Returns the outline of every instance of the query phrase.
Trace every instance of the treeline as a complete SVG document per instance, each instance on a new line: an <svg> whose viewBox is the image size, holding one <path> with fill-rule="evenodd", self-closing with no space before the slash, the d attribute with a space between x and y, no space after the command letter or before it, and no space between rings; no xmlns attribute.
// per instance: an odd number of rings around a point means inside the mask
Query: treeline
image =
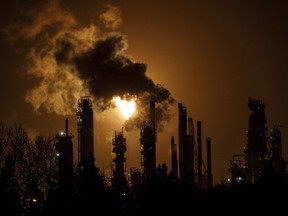
<svg viewBox="0 0 288 216"><path fill-rule="evenodd" d="M150 215L156 213L163 215L176 215L189 214L195 212L208 213L212 212L227 213L232 206L237 213L254 210L258 212L281 212L287 208L288 202L288 181L286 169L277 170L268 165L253 184L246 183L231 185L225 183L216 185L211 188L198 189L194 183L193 179L180 180L168 172L166 164L159 164L153 177L148 179L143 176L129 185L125 178L115 179L110 182L101 175L93 157L88 158L81 167L75 166L72 180L62 183L59 177L57 154L55 146L55 137L45 137L39 136L34 140L29 139L26 131L19 122L9 126L2 122L0 126L0 201L1 215L39 215L43 216L58 215L96 215L111 214L135 216Z"/></svg>

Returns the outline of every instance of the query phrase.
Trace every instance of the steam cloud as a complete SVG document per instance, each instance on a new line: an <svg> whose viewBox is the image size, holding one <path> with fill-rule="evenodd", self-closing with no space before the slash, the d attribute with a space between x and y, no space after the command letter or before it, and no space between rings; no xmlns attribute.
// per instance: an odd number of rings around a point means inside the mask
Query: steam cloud
<svg viewBox="0 0 288 216"><path fill-rule="evenodd" d="M113 107L112 99L115 95L124 98L137 97L137 107L138 115L127 123L127 125L139 127L143 120L147 120L149 113L149 101L153 99L156 103L156 120L161 131L161 124L171 118L169 108L175 101L168 90L162 86L153 82L153 80L146 75L147 64L132 61L125 53L127 49L127 41L125 37L119 33L113 33L104 36L99 33L99 29L93 24L87 27L82 27L78 26L76 18L70 12L66 11L55 1L52 1L35 15L36 19L29 25L23 25L20 32L27 38L34 38L36 44L30 51L28 57L29 63L27 69L28 74L35 76L39 81L37 85L26 94L26 101L32 104L35 111L45 110L49 112L53 112L64 115L71 114L75 114L78 99L84 95L89 95L93 96L94 107L100 112ZM106 28L114 30L121 25L122 21L120 9L111 5L107 5L107 10L99 16L100 20L104 22ZM41 42L35 38L42 36ZM50 14L48 20L46 15Z"/></svg>

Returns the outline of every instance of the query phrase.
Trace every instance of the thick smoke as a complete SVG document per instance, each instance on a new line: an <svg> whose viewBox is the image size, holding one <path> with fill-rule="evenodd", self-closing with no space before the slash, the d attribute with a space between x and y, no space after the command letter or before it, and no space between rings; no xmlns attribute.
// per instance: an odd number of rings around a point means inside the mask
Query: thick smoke
<svg viewBox="0 0 288 216"><path fill-rule="evenodd" d="M29 50L27 72L37 78L38 84L26 94L26 101L32 104L36 111L44 110L64 115L71 114L75 114L78 100L81 96L86 95L93 96L94 109L100 112L115 107L111 100L115 95L124 98L137 97L137 115L128 121L126 129L140 126L144 120L148 120L149 112L149 101L153 99L156 103L156 118L158 125L158 130L161 130L161 125L171 118L169 109L174 101L169 91L162 86L154 83L153 80L146 75L147 65L143 63L135 62L125 54L127 47L127 41L125 37L119 33L111 33L108 35L101 35L99 29L93 23L87 27L79 26L77 19L69 12L60 7L57 1L52 1L36 13L34 21L21 27L20 32L28 39L34 39L35 45ZM104 23L106 28L115 30L122 22L121 13L120 9L112 5L108 5L107 10L99 16L100 20Z"/></svg>
<svg viewBox="0 0 288 216"><path fill-rule="evenodd" d="M141 117L139 122L141 122L142 118L148 118L149 109L148 105L150 100L154 100L156 103L157 122L161 122L170 118L169 111L168 113L169 107L174 101L169 91L162 86L154 83L153 80L146 75L147 64L135 62L123 54L127 46L124 36L119 34L115 34L101 39L97 40L92 48L73 57L74 58L69 58L70 53L74 53L75 46L74 48L71 43L63 45L61 50L58 50L55 56L59 65L66 64L75 63L77 69L76 71L81 80L83 80L90 93L94 96L96 107L101 111L111 107L113 105L111 102L114 96L126 97L135 96L138 98L138 117Z"/></svg>

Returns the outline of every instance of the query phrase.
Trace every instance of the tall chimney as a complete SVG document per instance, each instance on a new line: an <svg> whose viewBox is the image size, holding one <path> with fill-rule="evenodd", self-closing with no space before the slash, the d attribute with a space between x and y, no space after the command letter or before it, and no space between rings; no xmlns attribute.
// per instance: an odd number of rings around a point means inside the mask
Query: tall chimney
<svg viewBox="0 0 288 216"><path fill-rule="evenodd" d="M187 110L185 106L182 106L182 103L178 103L179 122L178 129L178 135L179 141L178 145L179 153L179 175L180 179L184 179L187 175L188 174L186 153L187 147Z"/></svg>
<svg viewBox="0 0 288 216"><path fill-rule="evenodd" d="M208 137L206 141L207 141L207 188L209 188L213 186L213 178L212 174L211 161L211 138Z"/></svg>
<svg viewBox="0 0 288 216"><path fill-rule="evenodd" d="M172 136L171 139L171 154L172 168L172 172L175 177L178 177L178 172L177 165L178 167L177 160L177 146L174 142L174 136Z"/></svg>
<svg viewBox="0 0 288 216"><path fill-rule="evenodd" d="M197 121L197 135L198 151L198 184L199 188L202 188L203 184L202 186L202 142L201 125L201 121Z"/></svg>

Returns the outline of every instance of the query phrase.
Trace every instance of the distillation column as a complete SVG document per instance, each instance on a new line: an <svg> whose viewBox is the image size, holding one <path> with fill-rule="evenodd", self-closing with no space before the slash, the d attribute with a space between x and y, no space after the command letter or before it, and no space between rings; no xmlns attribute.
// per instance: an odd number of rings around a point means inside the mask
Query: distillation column
<svg viewBox="0 0 288 216"><path fill-rule="evenodd" d="M89 96L83 96L79 99L78 104L77 116L78 138L78 163L80 164L84 162L88 157L93 157L94 159L94 142L93 115L92 102Z"/></svg>

